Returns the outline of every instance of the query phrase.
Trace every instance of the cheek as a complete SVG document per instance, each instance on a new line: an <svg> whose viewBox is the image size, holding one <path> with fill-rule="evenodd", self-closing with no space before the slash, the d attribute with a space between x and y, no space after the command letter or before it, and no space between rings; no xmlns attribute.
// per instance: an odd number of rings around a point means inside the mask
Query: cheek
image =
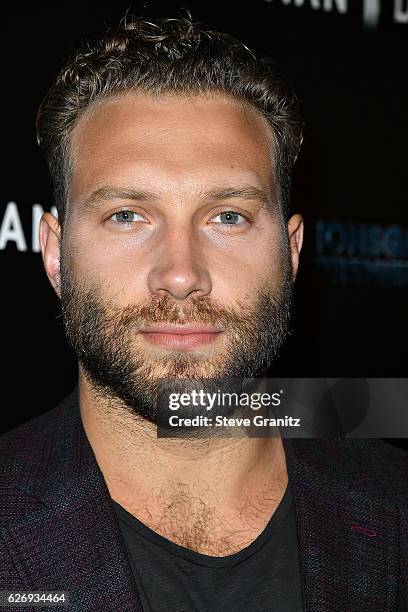
<svg viewBox="0 0 408 612"><path fill-rule="evenodd" d="M211 261L211 274L213 281L214 297L222 296L225 302L242 297L251 301L261 288L268 288L272 291L276 290L281 284L286 275L287 266L289 262L288 254L281 241L266 239L258 242L230 252L223 257L219 252Z"/></svg>
<svg viewBox="0 0 408 612"><path fill-rule="evenodd" d="M147 286L148 264L146 258L138 256L134 248L120 249L110 246L102 245L89 235L86 240L78 232L75 237L70 239L67 233L65 244L69 245L64 250L64 262L78 281L80 283L102 287L104 292L124 306L131 301L146 299Z"/></svg>
<svg viewBox="0 0 408 612"><path fill-rule="evenodd" d="M265 237L264 240L260 240L257 246L257 253L255 256L257 264L258 274L258 278L263 280L264 284L269 285L273 288L278 287L287 276L291 261L289 248L286 235L286 231L283 227L282 231L273 232L270 237Z"/></svg>

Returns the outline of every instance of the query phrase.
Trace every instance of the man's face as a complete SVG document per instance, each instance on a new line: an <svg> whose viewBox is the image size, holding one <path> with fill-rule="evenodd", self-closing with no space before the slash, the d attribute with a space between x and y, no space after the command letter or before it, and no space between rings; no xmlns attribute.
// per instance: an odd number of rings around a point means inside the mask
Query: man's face
<svg viewBox="0 0 408 612"><path fill-rule="evenodd" d="M275 163L272 134L263 117L222 95L207 97L154 97L140 94L130 94L105 101L89 110L74 128L71 145L72 175L65 226L61 242L61 277L57 289L61 295L65 328L88 380L106 395L119 398L137 413L156 423L160 419L149 399L155 392L168 390L163 379L253 377L273 361L287 333L293 282L301 240L294 230L289 235L277 200L274 171Z"/></svg>

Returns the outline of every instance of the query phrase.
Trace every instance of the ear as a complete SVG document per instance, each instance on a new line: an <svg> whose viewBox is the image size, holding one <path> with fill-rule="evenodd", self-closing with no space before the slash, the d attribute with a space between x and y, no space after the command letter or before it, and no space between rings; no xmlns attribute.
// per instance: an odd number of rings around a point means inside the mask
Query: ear
<svg viewBox="0 0 408 612"><path fill-rule="evenodd" d="M287 225L288 233L289 244L291 253L292 271L292 276L293 282L296 278L298 269L299 261L299 257L302 246L303 240L303 236L304 224L302 216L299 214L294 214L289 220Z"/></svg>
<svg viewBox="0 0 408 612"><path fill-rule="evenodd" d="M41 218L40 223L39 236L40 244L44 266L49 280L57 294L60 298L60 252L61 230L58 220L50 213L44 213Z"/></svg>

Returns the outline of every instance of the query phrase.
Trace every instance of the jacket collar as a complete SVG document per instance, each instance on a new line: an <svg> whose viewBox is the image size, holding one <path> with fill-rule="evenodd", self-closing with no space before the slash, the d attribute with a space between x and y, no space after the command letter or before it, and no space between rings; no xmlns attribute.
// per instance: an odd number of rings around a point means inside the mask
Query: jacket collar
<svg viewBox="0 0 408 612"><path fill-rule="evenodd" d="M32 445L25 453L25 460L3 459L3 478L9 474L14 491L20 491L18 504L31 510L15 514L1 526L1 532L21 579L21 589L69 590L76 610L96 609L141 612L142 608L116 515L108 489L82 425L79 408L78 388L55 409L36 420L37 426L28 424ZM395 612L397 608L398 544L398 521L397 510L385 502L385 495L377 479L365 471L358 445L351 440L341 439L326 440L284 438L283 442L286 455L288 473L294 498L300 559L304 610L316 612L325 612L330 609Z"/></svg>

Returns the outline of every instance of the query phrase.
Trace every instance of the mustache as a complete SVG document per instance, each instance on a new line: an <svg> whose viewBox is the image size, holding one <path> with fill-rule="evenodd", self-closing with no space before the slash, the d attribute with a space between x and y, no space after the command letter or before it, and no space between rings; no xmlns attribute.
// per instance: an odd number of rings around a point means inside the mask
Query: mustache
<svg viewBox="0 0 408 612"><path fill-rule="evenodd" d="M114 318L119 325L140 327L163 323L180 324L204 324L224 327L244 324L253 320L253 315L243 303L237 301L235 307L227 308L218 304L212 298L193 296L181 304L174 301L170 295L155 295L150 298L141 302L132 304L119 308L115 306Z"/></svg>

